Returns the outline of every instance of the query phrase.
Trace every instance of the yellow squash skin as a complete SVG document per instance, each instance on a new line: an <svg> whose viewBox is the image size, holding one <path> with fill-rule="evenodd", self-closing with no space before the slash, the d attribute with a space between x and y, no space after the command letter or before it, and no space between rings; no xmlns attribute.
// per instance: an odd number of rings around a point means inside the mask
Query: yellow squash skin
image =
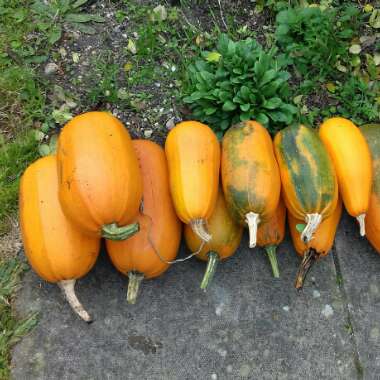
<svg viewBox="0 0 380 380"><path fill-rule="evenodd" d="M277 133L274 141L276 157L280 170L282 186L282 194L286 207L293 216L308 223L302 235L302 239L306 241L310 240L315 230L320 222L332 214L336 206L338 197L338 186L337 179L333 164L329 155L318 135L313 129L302 125L294 125L284 129Z"/></svg>
<svg viewBox="0 0 380 380"><path fill-rule="evenodd" d="M350 215L356 217L361 225L361 236L365 235L364 220L365 215L368 209L371 191L372 181L372 166L370 150L366 141L359 128L349 120L339 117L335 117L327 120L320 126L319 134L329 153L333 161L336 171L338 179L340 192L345 206Z"/></svg>
<svg viewBox="0 0 380 380"><path fill-rule="evenodd" d="M199 254L195 255L198 259L209 262L200 288L206 290L210 283L215 272L216 266L220 260L224 260L233 255L238 247L242 237L243 229L231 216L227 208L222 190L219 191L216 205L212 214L208 220L208 226L209 230L212 235L212 239L208 242L204 244ZM198 252L202 243L201 239L195 234L189 225L185 225L184 234L186 243L189 249L193 252Z"/></svg>
<svg viewBox="0 0 380 380"><path fill-rule="evenodd" d="M210 217L216 204L218 190L220 159L220 146L216 136L212 130L206 125L195 121L188 121L177 124L169 133L165 144L165 150L167 158L169 171L170 189L176 212L178 216L184 223L188 224L199 222L202 224ZM202 235L206 240L211 237Z"/></svg>
<svg viewBox="0 0 380 380"><path fill-rule="evenodd" d="M373 180L372 189L369 206L366 217L366 236L368 240L378 253L380 254L380 124L369 124L361 127L360 129L366 140L371 151L373 174Z"/></svg>
<svg viewBox="0 0 380 380"><path fill-rule="evenodd" d="M55 283L62 280L77 279L87 274L94 264L98 255L100 239L88 236L74 226L64 215L58 199L58 180L55 156L47 156L38 160L27 168L21 179L20 190L20 220L21 232L26 255L32 267L39 276L47 281Z"/></svg>
<svg viewBox="0 0 380 380"><path fill-rule="evenodd" d="M293 244L298 255L302 257L303 259L298 272L296 282L296 288L302 288L305 277L307 273L316 260L327 255L332 248L342 212L342 203L340 198L339 198L335 209L331 215L324 220L321 223L316 231L312 240L306 244L300 238L300 233L296 227L299 224L303 224L304 222L295 218L291 213L288 213L288 222Z"/></svg>
<svg viewBox="0 0 380 380"><path fill-rule="evenodd" d="M118 119L105 112L89 112L75 117L65 125L59 137L57 153L59 180L59 197L65 213L69 218L81 228L91 234L100 236L105 225L115 224L119 227L127 225L138 212L142 194L142 181L138 163L128 131Z"/></svg>
<svg viewBox="0 0 380 380"><path fill-rule="evenodd" d="M99 237L91 237L71 223L63 213L58 197L58 186L57 161L55 156L47 156L38 160L27 168L21 179L19 196L21 233L26 255L31 266L38 275L45 280L59 285L63 290L68 301L76 313L87 322L91 321L90 317L80 304L75 295L74 288L75 280L80 278L87 274L94 265L99 253L100 241Z"/></svg>
<svg viewBox="0 0 380 380"><path fill-rule="evenodd" d="M271 138L267 130L260 124L254 121L246 121L233 126L226 133L222 142L222 160L221 169L223 189L230 212L241 225L249 224L248 214L256 214L258 223L265 222L276 210L279 200L281 188L281 184L278 166L275 157ZM254 230L250 227L250 247L254 248L256 238Z"/></svg>
<svg viewBox="0 0 380 380"><path fill-rule="evenodd" d="M201 251L196 257L203 261L208 261L208 253L212 251L217 253L220 259L223 260L233 255L240 243L243 231L243 229L231 216L227 208L223 193L220 189L218 196L216 205L213 213L208 220L208 227L212 237L211 241L205 243ZM201 240L192 230L189 225L185 225L184 234L186 243L189 249L193 252L197 252L201 244Z"/></svg>

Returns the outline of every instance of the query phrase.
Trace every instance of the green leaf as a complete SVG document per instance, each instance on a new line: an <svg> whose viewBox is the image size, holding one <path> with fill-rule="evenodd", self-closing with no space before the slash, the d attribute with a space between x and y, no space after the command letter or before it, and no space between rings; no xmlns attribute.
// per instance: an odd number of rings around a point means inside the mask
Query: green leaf
<svg viewBox="0 0 380 380"><path fill-rule="evenodd" d="M249 112L244 112L246 113L242 113L240 116L240 120L243 121L247 121L251 119L251 113Z"/></svg>
<svg viewBox="0 0 380 380"><path fill-rule="evenodd" d="M45 156L50 154L50 149L49 145L45 144L42 144L38 146L38 149L40 156Z"/></svg>
<svg viewBox="0 0 380 380"><path fill-rule="evenodd" d="M256 120L256 121L265 126L266 125L269 123L269 118L263 113L258 114L255 118Z"/></svg>
<svg viewBox="0 0 380 380"><path fill-rule="evenodd" d="M277 75L277 71L275 69L271 69L271 70L266 71L263 76L260 82L260 87L263 86L273 80Z"/></svg>
<svg viewBox="0 0 380 380"><path fill-rule="evenodd" d="M74 2L71 6L73 8L78 8L83 5L87 3L89 1L87 0L78 0Z"/></svg>
<svg viewBox="0 0 380 380"><path fill-rule="evenodd" d="M212 51L214 52L209 52L207 55L206 60L209 62L218 62L220 60L221 56L221 54L216 51Z"/></svg>
<svg viewBox="0 0 380 380"><path fill-rule="evenodd" d="M54 44L59 40L60 40L62 33L62 29L60 25L56 25L49 31L48 38L49 43L53 45Z"/></svg>
<svg viewBox="0 0 380 380"><path fill-rule="evenodd" d="M65 21L69 22L78 23L85 23L93 20L93 15L89 14L81 13L73 14L75 13L70 13L65 16Z"/></svg>
<svg viewBox="0 0 380 380"><path fill-rule="evenodd" d="M300 233L302 233L306 226L305 224L296 224L296 230Z"/></svg>
<svg viewBox="0 0 380 380"><path fill-rule="evenodd" d="M230 101L226 101L223 105L222 109L224 110L222 111L232 111L236 109L237 107L237 105Z"/></svg>
<svg viewBox="0 0 380 380"><path fill-rule="evenodd" d="M206 115L210 115L214 114L217 110L217 108L215 107L208 107L210 108L206 108L204 111Z"/></svg>
<svg viewBox="0 0 380 380"><path fill-rule="evenodd" d="M247 112L250 108L250 104L242 104L241 103L240 108L243 112Z"/></svg>
<svg viewBox="0 0 380 380"><path fill-rule="evenodd" d="M282 103L282 100L280 98L276 97L274 97L264 102L263 107L267 109L275 109L279 107Z"/></svg>
<svg viewBox="0 0 380 380"><path fill-rule="evenodd" d="M226 130L229 126L230 125L228 120L222 120L220 124L220 128L223 130Z"/></svg>

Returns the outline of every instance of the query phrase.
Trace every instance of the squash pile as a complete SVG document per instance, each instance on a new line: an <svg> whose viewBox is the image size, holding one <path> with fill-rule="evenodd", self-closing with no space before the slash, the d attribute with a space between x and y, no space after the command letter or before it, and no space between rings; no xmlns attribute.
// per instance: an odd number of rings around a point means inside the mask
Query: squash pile
<svg viewBox="0 0 380 380"><path fill-rule="evenodd" d="M106 112L88 112L72 119L61 131L56 154L39 159L28 167L22 177L20 187L20 227L26 255L34 271L46 281L57 283L74 312L88 323L92 320L76 296L74 289L75 282L91 270L98 256L101 238L105 239L107 252L115 268L129 278L127 296L128 303L135 303L142 279L153 279L162 274L173 264L195 256L207 264L201 287L204 291L209 287L218 263L231 257L240 245L244 227L249 229L249 248L257 245L266 251L275 278L280 276L275 249L284 240L286 215L295 249L302 259L296 278L295 288L301 288L312 264L331 250L341 215L343 202L349 214L358 220L361 236L365 235L376 250L380 253L380 125L367 125L359 129L351 121L341 118L332 118L324 122L318 132L304 125L292 125L278 132L273 141L267 130L256 121L245 121L229 128L220 145L215 134L207 125L194 121L181 122L171 130L166 140L165 150L155 143L145 140L131 140L129 132L119 120ZM184 259L176 259L181 239L182 226L184 222L184 239L192 254Z"/></svg>

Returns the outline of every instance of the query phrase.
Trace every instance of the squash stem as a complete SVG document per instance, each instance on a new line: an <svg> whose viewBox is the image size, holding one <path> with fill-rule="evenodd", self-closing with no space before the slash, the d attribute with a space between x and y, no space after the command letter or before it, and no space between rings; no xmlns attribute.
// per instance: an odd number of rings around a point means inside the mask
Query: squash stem
<svg viewBox="0 0 380 380"><path fill-rule="evenodd" d="M125 240L129 238L138 232L140 228L139 223L135 223L121 227L119 227L116 223L112 223L112 224L105 225L102 227L101 234L102 237L108 240L115 240L119 241L121 240Z"/></svg>
<svg viewBox="0 0 380 380"><path fill-rule="evenodd" d="M76 282L75 278L71 280L62 280L57 283L58 287L59 286L63 293L67 301L71 307L74 312L87 323L91 323L92 319L78 299L75 293L75 289L74 288Z"/></svg>
<svg viewBox="0 0 380 380"><path fill-rule="evenodd" d="M366 233L365 228L365 218L366 214L364 213L356 217L357 220L359 224L360 230L360 236L364 237Z"/></svg>
<svg viewBox="0 0 380 380"><path fill-rule="evenodd" d="M307 214L305 218L306 226L302 232L301 237L301 238L304 243L308 243L313 237L313 235L322 221L322 215L317 213L313 213L311 214Z"/></svg>
<svg viewBox="0 0 380 380"><path fill-rule="evenodd" d="M258 224L260 223L260 219L259 214L251 212L250 212L245 215L246 219L246 223L248 224L249 232L249 248L253 248L256 246L257 240L257 234Z"/></svg>
<svg viewBox="0 0 380 380"><path fill-rule="evenodd" d="M202 240L206 243L210 241L212 237L209 233L206 227L206 224L204 219L195 219L190 222L190 225L194 233Z"/></svg>
<svg viewBox="0 0 380 380"><path fill-rule="evenodd" d="M128 303L133 304L137 303L136 302L142 280L144 279L144 275L140 273L131 271L133 272L128 272L129 284L128 282L127 299Z"/></svg>
<svg viewBox="0 0 380 380"><path fill-rule="evenodd" d="M296 289L300 289L302 288L307 274L317 259L318 257L317 251L312 248L305 252L305 253L298 271L295 283L295 287Z"/></svg>
<svg viewBox="0 0 380 380"><path fill-rule="evenodd" d="M276 250L276 245L270 245L265 247L271 266L273 274L273 275L275 278L279 278L280 277L277 259Z"/></svg>
<svg viewBox="0 0 380 380"><path fill-rule="evenodd" d="M214 252L215 251L210 251L208 254L208 258L207 267L203 278L200 287L202 290L206 291L212 280L214 276L217 266L218 263L220 259L218 253Z"/></svg>

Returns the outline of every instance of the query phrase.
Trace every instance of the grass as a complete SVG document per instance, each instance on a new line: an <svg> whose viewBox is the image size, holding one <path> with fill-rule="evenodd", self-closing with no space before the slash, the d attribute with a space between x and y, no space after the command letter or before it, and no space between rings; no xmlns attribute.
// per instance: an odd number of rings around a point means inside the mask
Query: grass
<svg viewBox="0 0 380 380"><path fill-rule="evenodd" d="M10 372L8 364L10 359L10 348L22 338L26 334L33 329L37 322L37 315L34 313L21 320L16 319L12 311L11 304L13 298L20 284L21 275L27 268L26 264L21 263L18 259L14 258L9 260L0 260L0 379L8 379L10 375Z"/></svg>
<svg viewBox="0 0 380 380"><path fill-rule="evenodd" d="M93 34L100 30L104 19L98 15L100 8L91 8L101 2L74 0L32 1L28 0L0 0L0 235L8 231L7 219L16 213L19 178L26 166L40 155L49 152L49 138L58 125L62 125L75 113L95 109L117 109L124 115L136 117L145 125L155 126L163 138L167 134L164 125L169 108L184 110L181 100L185 75L191 61L203 51L213 50L222 31L235 40L249 37L261 39L267 50L276 45L280 53L290 56L287 69L292 75L293 104L298 107L303 120L314 127L323 117L339 114L352 119L358 124L378 120L380 98L378 81L380 73L376 42L371 42L371 35L375 33L373 10L356 2L320 1L321 11L314 11L315 23L304 22L298 7L306 5L306 1L287 1L261 0L247 6L253 13L243 12L231 2L231 6L220 9L217 3L191 0L177 0L177 7L169 7L169 1L161 2L166 6L144 5L134 0L105 2L105 6L115 10L114 22L125 27L127 38L117 51L101 46L91 60L83 79L79 79L72 61L62 62L58 47L74 41L71 33ZM12 313L10 302L25 266L16 259L5 261L0 259L0 379L8 377L9 347L35 324L35 317L19 322ZM47 61L61 64L66 73L62 80L73 84L69 93L63 82L59 85L42 74ZM315 72L308 77L310 66L308 61L314 57ZM265 17L265 25L251 24L256 18ZM320 43L319 35L324 35L326 44L320 48L315 45ZM191 18L193 9L203 9L204 14L198 13ZM106 30L114 23L107 21L102 28ZM335 20L333 27L326 24L326 20ZM289 5L295 9L285 15ZM280 11L284 12L279 21L276 17ZM293 24L288 17L297 17ZM336 40L336 30L341 36ZM315 59L316 50L321 55ZM347 18L352 11L353 18Z"/></svg>

